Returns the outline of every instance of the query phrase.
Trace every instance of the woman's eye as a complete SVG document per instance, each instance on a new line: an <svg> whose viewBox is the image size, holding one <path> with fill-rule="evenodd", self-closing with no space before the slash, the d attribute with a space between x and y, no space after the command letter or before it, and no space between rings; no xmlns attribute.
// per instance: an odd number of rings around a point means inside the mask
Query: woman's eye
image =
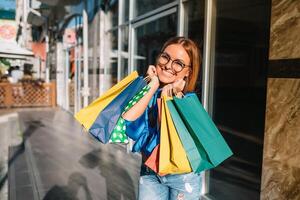
<svg viewBox="0 0 300 200"><path fill-rule="evenodd" d="M167 59L168 59L170 58L166 55L162 55L162 58Z"/></svg>
<svg viewBox="0 0 300 200"><path fill-rule="evenodd" d="M175 61L176 64L181 66L182 67L185 65L179 61Z"/></svg>

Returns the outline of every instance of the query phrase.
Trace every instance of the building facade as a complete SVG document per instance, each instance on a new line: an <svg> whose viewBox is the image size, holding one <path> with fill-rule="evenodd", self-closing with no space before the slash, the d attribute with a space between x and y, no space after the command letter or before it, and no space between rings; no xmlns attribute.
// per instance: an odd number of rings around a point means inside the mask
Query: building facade
<svg viewBox="0 0 300 200"><path fill-rule="evenodd" d="M50 78L57 81L58 105L72 113L76 112L90 103L109 88L136 69L140 75L144 75L149 65L154 63L162 45L169 38L175 36L184 36L195 40L202 52L202 63L196 91L204 106L215 122L235 154L215 169L202 173L202 194L204 199L293 199L300 199L300 194L296 186L299 180L299 166L296 159L299 148L293 142L300 142L299 135L299 83L299 49L296 44L299 39L299 11L300 1L268 0L264 1L256 0L129 0L84 1L72 0L61 2L41 0L42 5L47 5L47 25L42 25L42 30L47 28L53 31L43 32L41 40L49 40L49 46L47 66L50 71ZM283 167L289 178L273 182L277 166ZM274 154L274 149L283 149L286 144L294 144L294 153L288 159L289 151L286 150L284 154ZM279 116L278 105L287 113L283 118L272 117ZM288 130L277 128L277 124L289 124ZM75 35L74 41L67 41L71 30ZM280 103L283 97L289 106L283 108ZM286 159L274 158L274 155L282 156ZM289 134L294 138L292 143L289 139ZM282 178L285 174L279 174L278 179ZM292 32L282 32L288 28ZM283 185L290 185L282 190ZM63 12L62 16L57 14ZM276 147L272 146L276 142Z"/></svg>

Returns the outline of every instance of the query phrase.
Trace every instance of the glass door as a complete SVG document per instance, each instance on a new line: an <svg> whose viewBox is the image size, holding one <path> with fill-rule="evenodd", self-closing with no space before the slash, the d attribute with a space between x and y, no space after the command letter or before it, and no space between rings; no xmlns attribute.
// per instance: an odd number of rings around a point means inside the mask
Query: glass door
<svg viewBox="0 0 300 200"><path fill-rule="evenodd" d="M265 97L268 55L269 13L270 2L266 1L265 2L248 0L242 1L214 0L210 1L206 1L209 2L207 9L206 21L212 23L207 25L209 31L206 43L205 60L205 86L205 99L209 112L218 128L233 151L234 155L217 167L209 171L206 193L214 199L231 200L236 200L241 199L248 200L260 199L260 188L263 144L265 109Z"/></svg>
<svg viewBox="0 0 300 200"><path fill-rule="evenodd" d="M154 64L157 56L164 42L169 38L177 35L177 8L175 7L163 12L133 24L133 30L132 34L133 40L133 46L131 55L132 63L132 70L137 70L140 75L145 75L146 72L149 65Z"/></svg>

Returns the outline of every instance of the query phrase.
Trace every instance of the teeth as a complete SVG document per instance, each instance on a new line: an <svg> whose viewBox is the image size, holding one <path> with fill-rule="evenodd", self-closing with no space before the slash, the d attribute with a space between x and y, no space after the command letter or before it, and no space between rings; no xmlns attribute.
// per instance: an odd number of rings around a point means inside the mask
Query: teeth
<svg viewBox="0 0 300 200"><path fill-rule="evenodd" d="M173 73L169 71L165 70L164 71L164 72L169 74L172 75L173 75Z"/></svg>

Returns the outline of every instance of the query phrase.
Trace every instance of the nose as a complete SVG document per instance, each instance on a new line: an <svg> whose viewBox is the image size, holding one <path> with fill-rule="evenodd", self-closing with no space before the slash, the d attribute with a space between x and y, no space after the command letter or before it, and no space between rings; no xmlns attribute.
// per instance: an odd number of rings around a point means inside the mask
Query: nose
<svg viewBox="0 0 300 200"><path fill-rule="evenodd" d="M165 69L172 69L172 61L171 60L165 65Z"/></svg>

